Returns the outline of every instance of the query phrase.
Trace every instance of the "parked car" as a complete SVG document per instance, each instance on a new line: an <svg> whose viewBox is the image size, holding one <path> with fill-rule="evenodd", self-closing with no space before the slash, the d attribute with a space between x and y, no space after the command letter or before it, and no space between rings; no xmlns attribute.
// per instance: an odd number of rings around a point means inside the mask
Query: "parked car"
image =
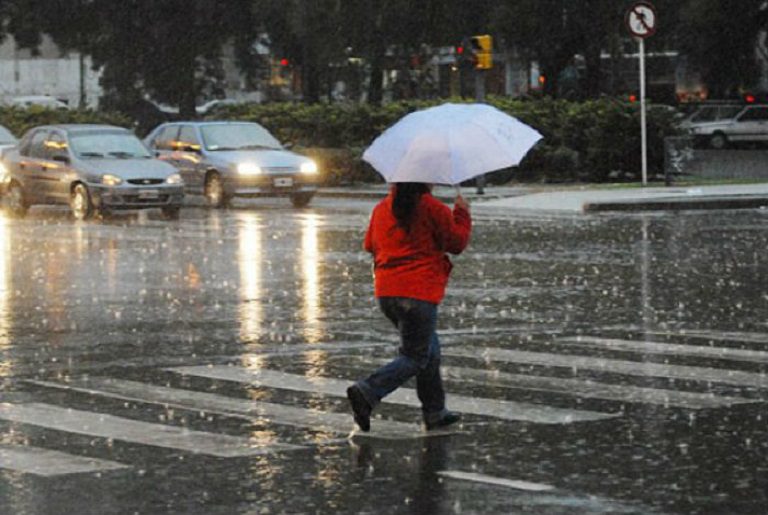
<svg viewBox="0 0 768 515"><path fill-rule="evenodd" d="M301 207L308 205L318 189L319 172L316 163L310 159L285 149L270 132L258 123L217 121L200 121L196 122L174 122L162 124L149 134L145 141L161 160L173 164L181 173L187 193L204 194L209 205L213 207L225 207L233 197L288 197L294 206Z"/></svg>
<svg viewBox="0 0 768 515"><path fill-rule="evenodd" d="M177 218L183 201L183 181L173 166L153 158L152 154L134 134L127 129L106 125L69 124L42 126L31 129L23 136L18 145L4 156L2 164L5 169L4 180L0 188L7 191L8 205L13 214L23 216L32 204L69 204L75 219L87 219L97 212L105 215L114 210L158 208L169 218Z"/></svg>
<svg viewBox="0 0 768 515"><path fill-rule="evenodd" d="M9 105L25 108L33 106L39 106L51 109L69 109L68 104L48 95L31 95L27 96L12 97L8 102Z"/></svg>
<svg viewBox="0 0 768 515"><path fill-rule="evenodd" d="M694 143L716 149L723 149L732 144L748 142L752 143L768 141L768 105L759 105L754 104L746 106L722 108L714 114L710 111L705 112L699 120L692 120L683 126L694 136ZM725 116L724 118L712 119L717 116Z"/></svg>

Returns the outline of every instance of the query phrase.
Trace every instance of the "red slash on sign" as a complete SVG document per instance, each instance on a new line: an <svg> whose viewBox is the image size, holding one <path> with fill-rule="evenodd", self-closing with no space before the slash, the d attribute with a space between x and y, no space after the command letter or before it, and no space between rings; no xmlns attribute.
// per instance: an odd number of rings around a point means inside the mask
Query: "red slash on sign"
<svg viewBox="0 0 768 515"><path fill-rule="evenodd" d="M634 36L640 38L645 38L655 33L657 21L657 16L654 6L648 2L637 2L628 10L625 21L629 32Z"/></svg>

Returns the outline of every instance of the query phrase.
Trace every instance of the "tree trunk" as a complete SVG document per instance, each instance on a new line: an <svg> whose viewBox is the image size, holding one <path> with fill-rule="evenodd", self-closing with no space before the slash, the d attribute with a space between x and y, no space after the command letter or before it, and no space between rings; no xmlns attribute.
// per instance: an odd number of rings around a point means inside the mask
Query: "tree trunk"
<svg viewBox="0 0 768 515"><path fill-rule="evenodd" d="M383 99L383 73L382 58L379 56L373 56L371 60L371 65L368 92L368 96L367 103L374 105L380 105Z"/></svg>
<svg viewBox="0 0 768 515"><path fill-rule="evenodd" d="M585 93L587 98L597 98L601 92L602 69L601 56L601 51L599 47L587 48L584 53L586 72L584 87Z"/></svg>
<svg viewBox="0 0 768 515"><path fill-rule="evenodd" d="M194 65L186 67L184 75L186 76L187 80L185 81L187 85L181 91L181 96L179 100L179 114L182 119L194 119L197 117L196 104L196 92L195 69Z"/></svg>

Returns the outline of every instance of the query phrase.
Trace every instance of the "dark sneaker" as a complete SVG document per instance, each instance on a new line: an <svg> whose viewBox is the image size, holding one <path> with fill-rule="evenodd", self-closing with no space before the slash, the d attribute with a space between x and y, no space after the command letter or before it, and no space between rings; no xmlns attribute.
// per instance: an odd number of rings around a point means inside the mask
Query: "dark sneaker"
<svg viewBox="0 0 768 515"><path fill-rule="evenodd" d="M370 430L370 415L372 410L359 387L357 385L353 385L347 388L347 396L354 414L354 419L356 423L362 431L367 432Z"/></svg>
<svg viewBox="0 0 768 515"><path fill-rule="evenodd" d="M432 418L428 416L425 416L425 425L427 430L439 429L444 428L453 424L461 420L461 414L456 412L450 411L446 411L437 418Z"/></svg>

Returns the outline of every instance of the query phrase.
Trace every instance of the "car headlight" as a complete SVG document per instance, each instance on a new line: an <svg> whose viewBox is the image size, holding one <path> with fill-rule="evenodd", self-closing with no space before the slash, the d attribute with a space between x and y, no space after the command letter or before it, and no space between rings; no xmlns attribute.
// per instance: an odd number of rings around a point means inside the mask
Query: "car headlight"
<svg viewBox="0 0 768 515"><path fill-rule="evenodd" d="M174 173L166 178L165 182L168 184L179 184L183 183L181 175L177 173Z"/></svg>
<svg viewBox="0 0 768 515"><path fill-rule="evenodd" d="M8 170L4 163L0 162L0 182L5 182L9 179L9 175Z"/></svg>
<svg viewBox="0 0 768 515"><path fill-rule="evenodd" d="M256 175L261 174L262 171L260 167L254 163L240 163L237 167L238 173L242 175Z"/></svg>
<svg viewBox="0 0 768 515"><path fill-rule="evenodd" d="M122 178L111 174L103 174L101 180L102 184L109 186L117 186L123 182Z"/></svg>
<svg viewBox="0 0 768 515"><path fill-rule="evenodd" d="M305 174L315 174L318 172L318 168L316 163L315 162L310 160L301 164L300 171Z"/></svg>

